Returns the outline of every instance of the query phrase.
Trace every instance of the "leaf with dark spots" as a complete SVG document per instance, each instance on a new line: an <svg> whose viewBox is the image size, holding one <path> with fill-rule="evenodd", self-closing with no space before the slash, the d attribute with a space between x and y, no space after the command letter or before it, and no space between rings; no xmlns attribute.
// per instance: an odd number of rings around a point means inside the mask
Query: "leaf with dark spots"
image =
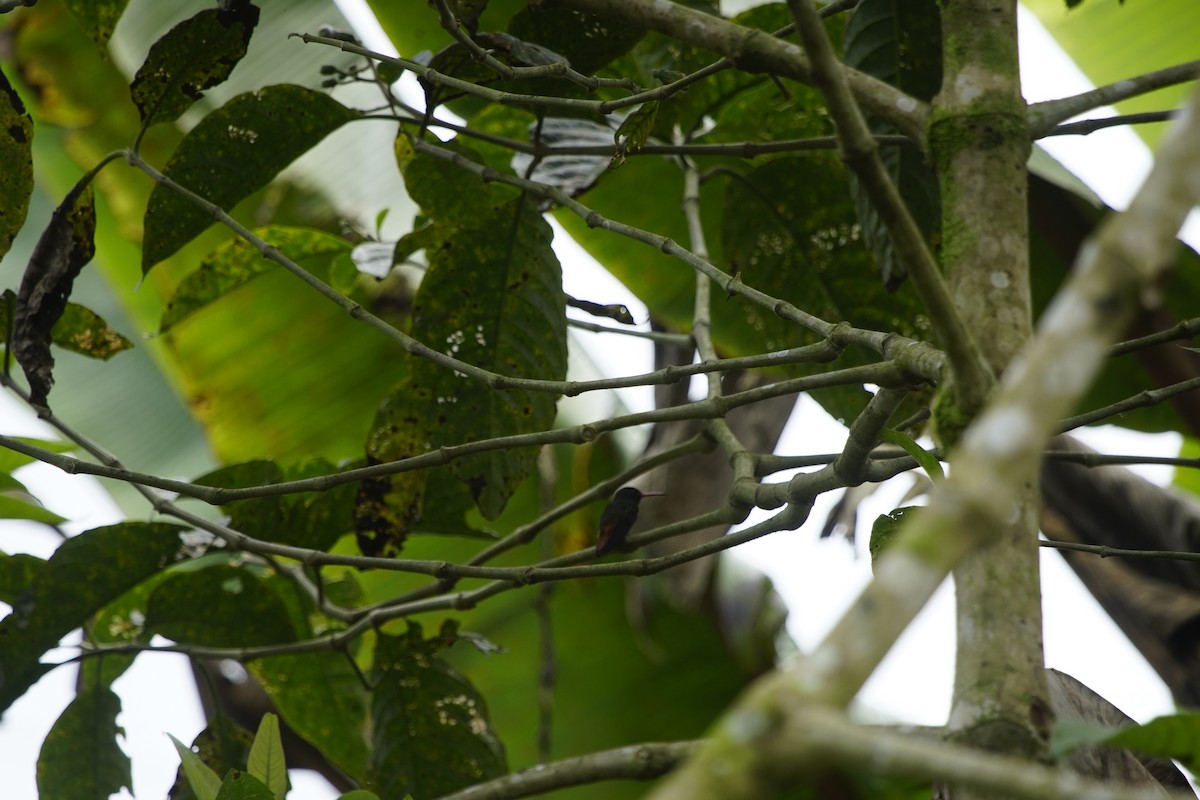
<svg viewBox="0 0 1200 800"><path fill-rule="evenodd" d="M84 306L68 302L64 311L52 331L51 337L52 343L66 350L95 359L106 360L120 352L132 348L133 344L130 340L108 325L103 318Z"/></svg>
<svg viewBox="0 0 1200 800"><path fill-rule="evenodd" d="M105 48L129 0L65 0L65 5L76 18L93 41L101 48Z"/></svg>
<svg viewBox="0 0 1200 800"><path fill-rule="evenodd" d="M0 163L3 167L0 171L0 258L7 252L16 234L24 223L33 189L32 144L32 121L22 102L0 70Z"/></svg>
<svg viewBox="0 0 1200 800"><path fill-rule="evenodd" d="M53 329L66 309L75 278L94 255L95 210L90 176L74 186L53 214L50 222L35 247L20 287L13 331L13 354L22 367L30 384L31 400L36 406L46 406L48 392L53 384L52 372L54 363L50 350Z"/></svg>
<svg viewBox="0 0 1200 800"><path fill-rule="evenodd" d="M348 108L324 94L285 83L238 95L209 115L187 134L169 161L163 173L182 186L221 208L229 209L273 179L282 170L340 126L360 116L358 112ZM163 259L168 258L214 223L212 213L166 185L158 184L152 192L145 215L142 268L144 274Z"/></svg>
<svg viewBox="0 0 1200 800"><path fill-rule="evenodd" d="M130 86L131 95L139 110L144 125L174 120L203 95L203 91L224 82L245 54L252 33L259 19L259 8L246 2L233 8L205 9L177 25L155 42Z"/></svg>

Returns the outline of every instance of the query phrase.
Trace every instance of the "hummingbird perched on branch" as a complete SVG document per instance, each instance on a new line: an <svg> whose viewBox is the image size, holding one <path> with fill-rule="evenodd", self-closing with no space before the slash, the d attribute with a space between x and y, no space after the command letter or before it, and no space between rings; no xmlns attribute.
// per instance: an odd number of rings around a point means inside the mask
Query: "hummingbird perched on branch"
<svg viewBox="0 0 1200 800"><path fill-rule="evenodd" d="M601 514L596 546L596 555L601 556L623 545L629 532L637 519L640 501L646 496L662 496L664 492L644 492L632 487L625 487L618 490Z"/></svg>

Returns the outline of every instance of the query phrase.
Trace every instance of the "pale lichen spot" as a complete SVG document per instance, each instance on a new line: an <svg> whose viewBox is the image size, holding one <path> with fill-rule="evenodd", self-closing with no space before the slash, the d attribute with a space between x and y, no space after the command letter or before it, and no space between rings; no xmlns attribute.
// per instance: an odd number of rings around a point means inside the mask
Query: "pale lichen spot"
<svg viewBox="0 0 1200 800"><path fill-rule="evenodd" d="M1005 406L988 413L969 429L965 438L966 445L982 454L985 458L1004 459L1014 455L1032 439L1035 427L1027 409L1013 406Z"/></svg>
<svg viewBox="0 0 1200 800"><path fill-rule="evenodd" d="M904 95L896 100L896 106L898 110L904 113L912 113L917 107L917 103L915 99Z"/></svg>
<svg viewBox="0 0 1200 800"><path fill-rule="evenodd" d="M990 281L993 287L997 289L1007 289L1010 285L1010 279L1008 274L999 270L991 272Z"/></svg>

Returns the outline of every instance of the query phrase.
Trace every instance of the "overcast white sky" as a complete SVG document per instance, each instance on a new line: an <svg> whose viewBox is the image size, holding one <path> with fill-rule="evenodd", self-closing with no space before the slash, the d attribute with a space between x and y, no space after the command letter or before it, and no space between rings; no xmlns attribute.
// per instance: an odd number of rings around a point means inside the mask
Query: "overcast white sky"
<svg viewBox="0 0 1200 800"><path fill-rule="evenodd" d="M1140 721L1174 710L1167 690L1055 554L1043 552L1047 663L1078 677ZM799 531L774 535L737 551L770 575L792 610L788 630L804 649L816 644L869 578L869 559L840 540L815 541L833 498L826 496L814 510L810 523ZM189 742L203 724L182 656L144 657L116 684L125 704L121 720L127 731L126 750L133 756L135 792L144 800L163 797L173 781L177 758L164 732ZM940 725L948 711L953 665L953 603L950 587L945 586L859 698L876 710L915 722ZM53 671L0 720L0 773L8 800L35 799L34 765L44 734L72 695L74 669ZM1045 147L1115 207L1123 207L1149 166L1149 154L1136 136L1121 128L1084 136L1048 140ZM48 506L73 520L68 529L74 533L121 518L97 482L82 476L69 476L36 464L22 471L21 477ZM1038 77L1027 85L1026 98L1032 101L1073 94L1091 87L1028 12L1022 14L1022 70ZM640 319L647 318L643 307L571 242L555 242L567 269L568 293L627 303ZM845 431L807 399L789 422L780 451L792 454L840 451ZM1176 454L1177 436L1145 437L1116 430L1092 432L1087 439L1101 451ZM650 363L649 347L623 339L628 348L612 348L613 337L605 337L605 351L589 348L589 355L609 374L624 373ZM57 539L37 527L5 522L0 528L0 548L48 556ZM0 395L0 430L6 434L50 435L43 425L7 395ZM898 479L866 504L859 519L868 521L898 505L907 483ZM292 800L324 800L337 796L323 781L295 772ZM364 0L337 0L349 18L362 19ZM649 392L632 391L621 397L631 407L649 407ZM359 30L373 49L390 50L380 31ZM1170 469L1150 468L1143 473L1157 482L1170 481Z"/></svg>

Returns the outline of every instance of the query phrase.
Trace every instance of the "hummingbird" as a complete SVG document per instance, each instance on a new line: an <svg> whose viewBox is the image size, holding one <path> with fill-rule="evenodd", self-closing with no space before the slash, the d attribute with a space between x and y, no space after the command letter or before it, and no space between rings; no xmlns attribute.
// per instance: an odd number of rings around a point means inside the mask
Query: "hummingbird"
<svg viewBox="0 0 1200 800"><path fill-rule="evenodd" d="M637 519L640 501L646 496L662 496L664 492L644 492L632 487L625 487L618 490L601 514L596 546L596 556L603 555L623 545L629 532Z"/></svg>

